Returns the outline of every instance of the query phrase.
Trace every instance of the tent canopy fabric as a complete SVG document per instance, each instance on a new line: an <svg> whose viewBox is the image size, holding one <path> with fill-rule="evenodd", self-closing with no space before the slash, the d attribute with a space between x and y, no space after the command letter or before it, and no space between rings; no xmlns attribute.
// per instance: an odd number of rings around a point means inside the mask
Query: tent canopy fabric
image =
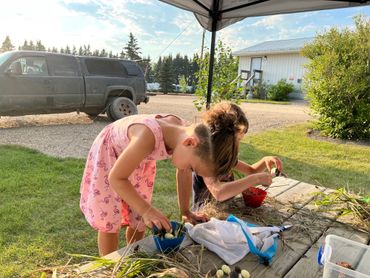
<svg viewBox="0 0 370 278"><path fill-rule="evenodd" d="M352 7L366 5L370 5L370 1L362 0L335 1L331 0L184 0L161 0L161 1L189 11L193 12L198 21L202 27L209 31L217 31L226 27L247 17L263 16L279 14L283 14L301 12L330 9ZM217 24L215 29L212 28L213 18L217 18Z"/></svg>

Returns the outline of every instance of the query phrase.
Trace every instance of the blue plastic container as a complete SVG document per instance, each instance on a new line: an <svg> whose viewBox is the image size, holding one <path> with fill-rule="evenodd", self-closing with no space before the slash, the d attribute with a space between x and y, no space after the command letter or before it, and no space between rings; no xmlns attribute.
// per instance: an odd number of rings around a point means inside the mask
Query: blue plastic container
<svg viewBox="0 0 370 278"><path fill-rule="evenodd" d="M159 252L165 253L174 252L178 251L181 244L185 237L185 230L182 234L175 238L167 239L163 237L157 236L158 230L155 226L153 229L153 236L156 247ZM181 224L175 221L170 221L172 227L172 231L176 231Z"/></svg>

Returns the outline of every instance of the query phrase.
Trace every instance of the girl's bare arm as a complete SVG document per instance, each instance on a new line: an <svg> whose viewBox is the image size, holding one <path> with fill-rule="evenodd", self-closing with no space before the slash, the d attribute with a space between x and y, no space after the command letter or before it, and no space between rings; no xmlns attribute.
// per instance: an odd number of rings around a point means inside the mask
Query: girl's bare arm
<svg viewBox="0 0 370 278"><path fill-rule="evenodd" d="M252 165L250 165L240 160L238 162L235 168L236 169L246 175L263 172L265 170L271 171L271 168L275 165L279 170L281 172L283 167L282 164L281 160L277 157L273 156L268 156L264 157L260 160Z"/></svg>
<svg viewBox="0 0 370 278"><path fill-rule="evenodd" d="M185 220L195 224L199 222L204 222L208 220L208 219L205 215L191 212L190 207L190 200L192 192L192 170L190 169L183 170L177 169L176 174L177 186L178 202L181 214Z"/></svg>
<svg viewBox="0 0 370 278"><path fill-rule="evenodd" d="M215 199L219 201L223 201L233 197L239 194L245 190L249 187L259 185L259 184L268 186L272 183L272 179L271 174L267 173L255 173L257 174L252 174L244 178L239 179L234 181L222 183L211 178L204 178L204 181L208 189Z"/></svg>
<svg viewBox="0 0 370 278"><path fill-rule="evenodd" d="M155 140L153 133L148 128L143 125L132 125L127 132L130 139L130 142L115 163L109 174L109 182L112 187L117 193L130 207L143 217L145 224L150 227L156 226L160 229L163 228L169 231L170 227L168 219L159 211L153 207L146 201L140 195L132 185L128 178L141 162L146 157L154 150Z"/></svg>

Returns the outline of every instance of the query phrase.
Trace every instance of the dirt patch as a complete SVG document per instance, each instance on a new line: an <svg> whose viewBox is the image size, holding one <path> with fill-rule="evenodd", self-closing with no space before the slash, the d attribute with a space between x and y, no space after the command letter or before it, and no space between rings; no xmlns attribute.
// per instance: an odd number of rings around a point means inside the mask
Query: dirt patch
<svg viewBox="0 0 370 278"><path fill-rule="evenodd" d="M53 156L62 157L70 157L85 158L92 143L95 138L104 127L110 123L105 115L101 114L93 120L88 117L85 113L74 113L38 115L31 115L16 117L0 117L0 144L12 144L25 146ZM251 134L261 132L270 129L274 129L305 122L311 119L308 112L308 107L302 103L293 103L290 105L281 105L250 103L242 103L241 107L246 112L250 125L248 133ZM176 114L191 123L196 122L199 118L200 113L196 109L193 102L196 98L192 96L159 95L150 97L149 103L138 105L139 114L150 114L163 113Z"/></svg>
<svg viewBox="0 0 370 278"><path fill-rule="evenodd" d="M80 113L72 112L74 113L57 114L35 115L28 115L24 116L12 117L2 116L0 119L0 128L13 128L31 126L42 126L55 125L78 124L89 124L93 122L85 113Z"/></svg>
<svg viewBox="0 0 370 278"><path fill-rule="evenodd" d="M370 140L359 140L355 141L353 140L349 140L337 139L328 137L321 134L319 130L309 129L307 132L307 136L310 138L315 140L329 142L339 144L357 145L360 146L370 146Z"/></svg>

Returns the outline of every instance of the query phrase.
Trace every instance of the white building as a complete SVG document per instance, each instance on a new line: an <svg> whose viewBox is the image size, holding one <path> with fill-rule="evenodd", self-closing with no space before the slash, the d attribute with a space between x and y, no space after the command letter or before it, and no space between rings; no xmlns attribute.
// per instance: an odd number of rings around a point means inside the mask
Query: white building
<svg viewBox="0 0 370 278"><path fill-rule="evenodd" d="M293 83L296 89L295 93L291 94L291 98L304 99L304 94L301 89L303 75L305 70L304 65L308 59L300 55L300 51L306 43L312 42L314 38L299 38L301 39L280 40L263 42L241 50L233 52L233 55L239 56L239 67L238 71L243 75L255 73L255 78L259 78L260 74L262 74L262 81L268 84L276 84L280 79L285 79L289 82Z"/></svg>

